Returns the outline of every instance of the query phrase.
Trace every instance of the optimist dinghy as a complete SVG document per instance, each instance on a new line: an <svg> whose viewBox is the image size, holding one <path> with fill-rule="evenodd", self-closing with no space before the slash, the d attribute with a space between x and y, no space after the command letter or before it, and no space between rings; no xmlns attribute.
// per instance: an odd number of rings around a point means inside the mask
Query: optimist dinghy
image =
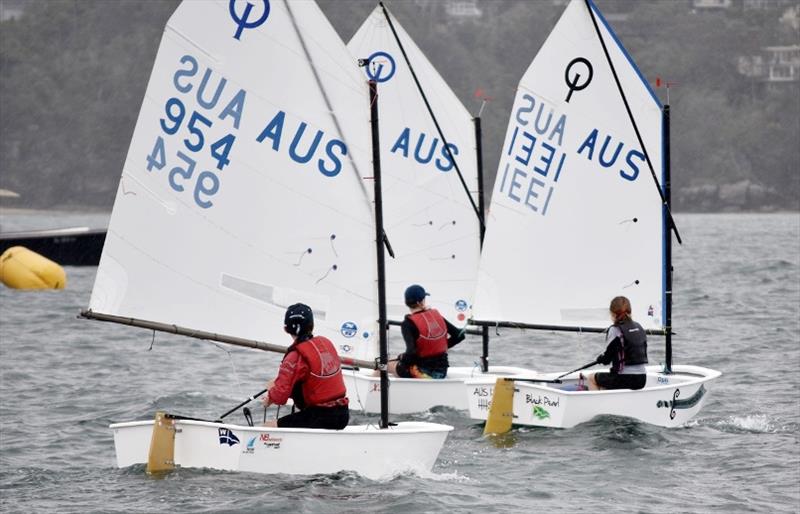
<svg viewBox="0 0 800 514"><path fill-rule="evenodd" d="M672 330L672 231L681 242L669 209L669 106L662 105L592 0L572 0L519 83L496 179L479 270L473 324L582 332L603 332L610 323L608 305L612 296L628 296L634 309L631 317L651 333L665 335L666 361L663 369L650 365L645 389L588 392L560 390L561 385L541 382L558 378L562 372L530 376L540 381L503 382L480 378L466 381L472 419L489 419L487 432L507 430L512 424L568 428L602 414L626 416L657 425L672 426L683 424L701 409L709 383L721 373L698 366L672 366L671 334ZM577 372L564 378L572 382L578 380Z"/></svg>
<svg viewBox="0 0 800 514"><path fill-rule="evenodd" d="M376 138L377 96L315 2L213 0L181 2L166 26L122 174L88 310L82 316L270 351L286 351L283 318L286 307L299 301L315 309L316 333L344 345L341 326L352 327L357 338L378 343L385 368L385 297L383 287L379 155ZM351 426L342 431L254 427L191 419L160 413L156 419L112 424L118 466L146 463L152 472L177 466L274 473L307 474L352 470L368 477L390 476L410 470L430 470L452 426L411 421L390 426L384 414L379 425ZM266 343L262 340L282 341L285 345ZM377 184L372 194L365 184Z"/></svg>

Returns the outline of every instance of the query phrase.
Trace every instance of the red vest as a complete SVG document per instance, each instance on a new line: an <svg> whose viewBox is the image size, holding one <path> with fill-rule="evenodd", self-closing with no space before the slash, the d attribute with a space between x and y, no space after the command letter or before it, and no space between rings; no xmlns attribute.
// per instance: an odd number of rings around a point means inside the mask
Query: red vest
<svg viewBox="0 0 800 514"><path fill-rule="evenodd" d="M408 318L414 323L420 334L416 342L416 351L418 356L422 358L432 357L445 354L448 348L447 341L447 328L445 320L436 309L429 309L417 313L409 314Z"/></svg>
<svg viewBox="0 0 800 514"><path fill-rule="evenodd" d="M314 406L346 397L346 388L341 371L341 362L333 344L328 338L317 336L298 344L294 347L309 366L309 375L301 385L304 407Z"/></svg>

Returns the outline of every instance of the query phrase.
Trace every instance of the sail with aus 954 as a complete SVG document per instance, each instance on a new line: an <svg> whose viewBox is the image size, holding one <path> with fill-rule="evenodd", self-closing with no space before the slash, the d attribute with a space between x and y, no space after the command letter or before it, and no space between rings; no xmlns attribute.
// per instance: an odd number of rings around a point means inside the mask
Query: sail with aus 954
<svg viewBox="0 0 800 514"><path fill-rule="evenodd" d="M476 320L491 320L564 327L604 328L610 324L608 309L611 298L622 294L631 300L634 319L648 329L662 329L664 321L664 224L661 201L645 157L646 152L660 181L663 168L663 133L661 103L599 11L591 2L572 0L524 75L518 87L502 151L490 207L473 312ZM591 7L644 143L640 145L617 86L587 5Z"/></svg>
<svg viewBox="0 0 800 514"><path fill-rule="evenodd" d="M315 333L331 338L342 351L364 341L374 347L377 315L376 274L374 260L374 217L363 175L371 175L368 89L364 78L331 25L314 2L267 2L247 10L244 3L219 0L182 3L171 17L163 36L123 170L90 303L92 311L289 346L291 338L282 331L285 308L296 301L309 304L315 311Z"/></svg>

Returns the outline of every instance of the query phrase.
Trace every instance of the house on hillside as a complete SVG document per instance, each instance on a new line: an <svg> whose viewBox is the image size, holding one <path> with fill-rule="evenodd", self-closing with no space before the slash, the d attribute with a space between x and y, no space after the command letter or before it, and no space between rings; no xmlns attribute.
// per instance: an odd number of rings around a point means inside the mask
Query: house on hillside
<svg viewBox="0 0 800 514"><path fill-rule="evenodd" d="M0 3L0 22L12 19L19 19L24 14L25 4L19 0L2 0Z"/></svg>
<svg viewBox="0 0 800 514"><path fill-rule="evenodd" d="M796 0L689 0L693 10L698 11L722 11L733 10L754 11L778 8L795 4Z"/></svg>
<svg viewBox="0 0 800 514"><path fill-rule="evenodd" d="M751 56L740 56L738 64L739 73L748 77L756 83L764 84L769 88L778 88L797 84L800 80L800 45L792 45L788 46L774 46L762 48L762 54Z"/></svg>
<svg viewBox="0 0 800 514"><path fill-rule="evenodd" d="M443 21L446 23L476 22L481 20L484 14L482 9L478 6L478 0L413 0L419 15L418 19L421 23L425 23L432 26Z"/></svg>
<svg viewBox="0 0 800 514"><path fill-rule="evenodd" d="M733 4L733 0L692 0L692 5L693 9L700 11L718 10L722 10L729 9Z"/></svg>
<svg viewBox="0 0 800 514"><path fill-rule="evenodd" d="M482 16L482 12L477 4L477 0L448 0L445 5L445 10L448 16L462 19L475 18L479 18Z"/></svg>

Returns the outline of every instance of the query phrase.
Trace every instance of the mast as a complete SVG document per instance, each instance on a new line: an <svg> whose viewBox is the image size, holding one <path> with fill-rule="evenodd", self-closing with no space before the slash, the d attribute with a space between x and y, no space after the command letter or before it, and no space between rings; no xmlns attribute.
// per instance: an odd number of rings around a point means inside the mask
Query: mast
<svg viewBox="0 0 800 514"><path fill-rule="evenodd" d="M665 258L665 318L664 323L665 327L665 373L672 373L672 295L673 279L672 256L672 232L665 227L664 234ZM664 207L664 223L667 222L671 201L671 169L670 146L670 107L668 103L663 106L664 157L664 196L665 200Z"/></svg>
<svg viewBox="0 0 800 514"><path fill-rule="evenodd" d="M382 209L382 187L381 183L378 104L377 82L371 79L369 83L370 95L370 114L373 167L375 214L376 248L378 279L379 337L379 363L381 391L381 412L380 429L388 428L389 396L389 380L387 371L388 357L388 351L386 299L385 268L383 216Z"/></svg>
<svg viewBox="0 0 800 514"><path fill-rule="evenodd" d="M485 197L483 173L482 136L481 119L479 115L473 118L475 134L478 188L478 204L480 223L480 246L482 249L485 235ZM489 332L488 326L483 326L481 329L482 345L481 368L483 372L488 372Z"/></svg>

